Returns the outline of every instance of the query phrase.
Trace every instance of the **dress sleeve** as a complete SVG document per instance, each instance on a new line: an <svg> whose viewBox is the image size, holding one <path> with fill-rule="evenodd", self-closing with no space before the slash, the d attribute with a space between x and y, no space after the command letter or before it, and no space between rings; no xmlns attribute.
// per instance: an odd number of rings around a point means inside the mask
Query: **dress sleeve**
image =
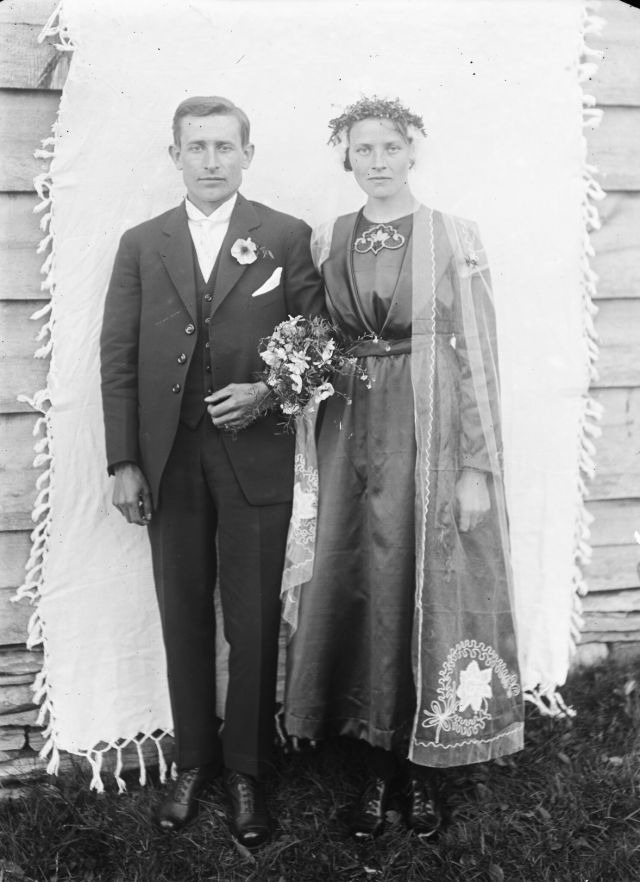
<svg viewBox="0 0 640 882"><path fill-rule="evenodd" d="M457 233L457 244L450 269L453 275L453 300L452 304L456 355L460 368L460 467L494 472L497 462L502 462L500 411L500 397L495 314L490 275L486 254L476 224L468 221L456 221Z"/></svg>
<svg viewBox="0 0 640 882"><path fill-rule="evenodd" d="M316 268L320 273L322 265L328 257L330 252L333 230L335 223L335 219L331 219L320 224L313 229L311 236L311 252L313 261Z"/></svg>

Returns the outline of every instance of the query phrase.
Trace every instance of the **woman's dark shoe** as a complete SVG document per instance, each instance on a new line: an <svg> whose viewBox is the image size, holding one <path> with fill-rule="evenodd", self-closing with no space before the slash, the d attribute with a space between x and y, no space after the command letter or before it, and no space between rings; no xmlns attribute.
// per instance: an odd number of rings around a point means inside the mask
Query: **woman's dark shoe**
<svg viewBox="0 0 640 882"><path fill-rule="evenodd" d="M436 788L433 782L427 778L418 776L409 776L405 783L404 794L406 801L406 818L407 826L419 836L426 838L434 835L441 826L441 813L439 808Z"/></svg>
<svg viewBox="0 0 640 882"><path fill-rule="evenodd" d="M270 835L271 829L270 817L267 809L263 785L254 778L234 770L225 770L224 777L224 786L231 804L231 825L233 833L239 843L250 849L259 847L266 842Z"/></svg>
<svg viewBox="0 0 640 882"><path fill-rule="evenodd" d="M170 791L158 810L156 816L157 823L163 830L176 831L189 822L197 814L198 798L207 784L216 777L218 770L212 765L203 765L180 771L176 780L172 783Z"/></svg>
<svg viewBox="0 0 640 882"><path fill-rule="evenodd" d="M390 782L387 778L377 777L369 782L360 795L352 813L349 824L351 833L355 838L368 838L380 835L384 827L385 814L389 798Z"/></svg>

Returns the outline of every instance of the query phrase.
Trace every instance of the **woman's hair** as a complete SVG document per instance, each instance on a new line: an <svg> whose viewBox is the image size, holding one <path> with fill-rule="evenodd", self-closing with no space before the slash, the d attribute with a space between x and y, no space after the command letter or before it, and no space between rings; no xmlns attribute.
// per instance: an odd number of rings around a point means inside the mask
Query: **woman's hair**
<svg viewBox="0 0 640 882"><path fill-rule="evenodd" d="M340 144L344 136L348 137L351 128L355 123L365 119L375 118L388 120L394 124L396 128L407 142L411 143L412 138L409 132L410 126L426 137L423 118L415 114L401 103L399 99L385 99L375 95L370 98L364 97L346 108L341 115L329 121L331 135L328 143L334 145ZM351 172L352 168L348 153L348 142L343 163L346 170Z"/></svg>

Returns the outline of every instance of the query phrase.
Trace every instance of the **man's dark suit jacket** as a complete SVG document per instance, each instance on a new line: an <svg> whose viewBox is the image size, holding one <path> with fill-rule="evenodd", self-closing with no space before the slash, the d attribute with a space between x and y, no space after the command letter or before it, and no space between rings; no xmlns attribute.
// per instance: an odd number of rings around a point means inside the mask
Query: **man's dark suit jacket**
<svg viewBox="0 0 640 882"><path fill-rule="evenodd" d="M176 435L186 375L196 344L196 289L193 247L185 208L184 204L127 231L122 237L107 295L101 340L102 388L108 466L127 460L138 464L149 483L156 505L161 477ZM214 391L232 383L252 382L265 366L258 354L258 342L290 315L315 315L324 309L323 287L311 261L309 247L310 229L304 222L238 196L218 260L208 333ZM238 433L236 439L226 433L223 440L236 475L249 504L259 505L290 501L293 481L293 437L279 432L277 413L269 413ZM250 237L263 251L252 264L242 265L230 253L235 240ZM265 293L252 297L280 266L282 270L280 283Z"/></svg>

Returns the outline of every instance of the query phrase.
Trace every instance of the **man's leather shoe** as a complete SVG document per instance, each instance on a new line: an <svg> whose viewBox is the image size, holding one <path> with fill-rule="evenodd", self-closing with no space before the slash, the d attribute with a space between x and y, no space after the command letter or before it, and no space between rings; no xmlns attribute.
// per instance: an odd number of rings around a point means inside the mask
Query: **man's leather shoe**
<svg viewBox="0 0 640 882"><path fill-rule="evenodd" d="M380 835L384 827L385 816L390 790L390 781L382 777L376 777L369 782L360 795L352 813L349 825L352 835L357 838L368 838Z"/></svg>
<svg viewBox="0 0 640 882"><path fill-rule="evenodd" d="M239 843L248 848L258 848L269 838L271 830L271 822L266 803L263 785L251 776L234 770L225 770L224 777L224 786L231 804L231 825L233 833Z"/></svg>
<svg viewBox="0 0 640 882"><path fill-rule="evenodd" d="M441 825L441 816L436 789L433 783L428 777L416 776L409 776L405 784L404 793L406 800L406 821L408 827L421 837L427 838L435 834Z"/></svg>
<svg viewBox="0 0 640 882"><path fill-rule="evenodd" d="M197 801L205 786L216 777L217 771L213 765L203 765L180 771L177 778L172 784L170 792L161 805L157 812L156 819L158 824L163 830L172 831L180 829L194 817L198 809Z"/></svg>

